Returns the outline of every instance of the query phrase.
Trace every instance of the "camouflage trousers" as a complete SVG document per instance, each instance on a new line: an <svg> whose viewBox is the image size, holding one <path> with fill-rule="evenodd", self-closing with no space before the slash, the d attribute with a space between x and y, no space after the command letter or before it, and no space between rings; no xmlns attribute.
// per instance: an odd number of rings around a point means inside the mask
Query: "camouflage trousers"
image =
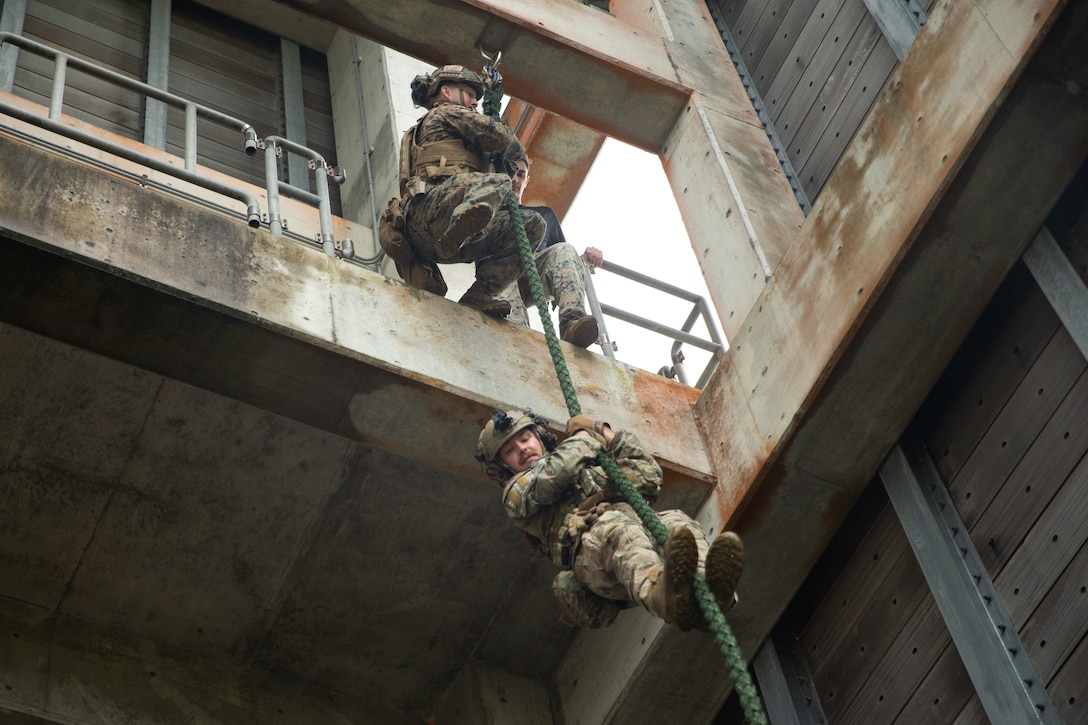
<svg viewBox="0 0 1088 725"><path fill-rule="evenodd" d="M477 280L489 294L495 295L509 285L520 274L520 263L513 221L506 207L506 201L512 194L510 177L505 174L489 174L472 172L454 175L433 186L423 195L412 200L406 213L405 232L410 245L423 261L433 263L475 263ZM492 219L483 230L469 239L452 258L438 259L434 247L450 225L451 219L466 209L477 204L487 204L494 212ZM538 246L546 230L546 224L541 216L535 212L523 210L523 220L531 248Z"/></svg>
<svg viewBox="0 0 1088 725"><path fill-rule="evenodd" d="M535 255L535 262L540 275L545 298L554 300L561 320L580 316L586 312L583 303L584 288L583 263L572 244L563 242L548 247ZM519 279L496 296L511 303L511 312L506 318L508 322L529 327L525 298L532 302L526 277L523 273ZM521 291L522 286L526 292L524 298Z"/></svg>
<svg viewBox="0 0 1088 725"><path fill-rule="evenodd" d="M582 533L572 568L575 579L594 594L605 599L630 602L644 606L652 585L651 573L664 566L664 556L632 507L625 503L614 504L592 526ZM703 571L705 559L709 545L701 526L681 510L669 510L657 514L669 532L676 527L687 527L694 533L699 555L699 572ZM565 615L586 605L574 600L565 601L560 597L561 591L552 585ZM581 614L591 619L595 615L593 611ZM590 606L600 606L594 602Z"/></svg>

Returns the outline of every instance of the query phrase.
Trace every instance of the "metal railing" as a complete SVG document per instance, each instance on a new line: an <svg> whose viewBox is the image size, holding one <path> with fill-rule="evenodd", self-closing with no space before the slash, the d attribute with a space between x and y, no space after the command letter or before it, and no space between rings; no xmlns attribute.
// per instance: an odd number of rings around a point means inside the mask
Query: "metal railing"
<svg viewBox="0 0 1088 725"><path fill-rule="evenodd" d="M583 273L587 298L591 312L598 321L600 340L605 355L614 359L617 346L608 334L604 317L609 316L672 339L673 343L670 354L671 365L662 367L657 373L677 380L688 386L682 348L685 343L711 353L711 358L700 375L693 387L703 388L716 368L725 349L707 301L702 296L610 262L604 261L600 269L686 301L693 303L693 307L680 329L670 327L612 306L600 303L592 279L593 268L586 264L583 257ZM691 334L692 327L701 317L711 339L707 340Z"/></svg>
<svg viewBox="0 0 1088 725"><path fill-rule="evenodd" d="M256 153L258 142L256 132L249 124L94 64L15 34L2 32L0 36L0 47L9 44L53 61L54 66L48 116L43 117L7 103L0 103L0 111L22 121L73 139L87 145L178 178L245 204L247 224L254 229L262 224L259 205L255 197L245 191L196 174L196 118L201 116L242 133L244 151L249 154ZM61 123L67 72L68 68L73 68L126 89L134 91L185 111L185 165L182 169L151 156Z"/></svg>
<svg viewBox="0 0 1088 725"><path fill-rule="evenodd" d="M345 174L341 167L330 167L320 154L304 146L276 136L259 139L252 125L214 109L173 94L16 34L0 31L0 49L8 44L53 61L53 75L48 113L45 117L11 104L0 102L0 112L19 120L243 203L246 207L245 217L249 227L258 228L264 220L256 197L244 190L197 173L198 117L242 133L244 153L252 156L259 149L265 149L265 183L269 206L268 224L273 234L285 237L286 224L280 216L279 194L317 207L319 220L318 243L329 256L351 259L354 255L354 243L349 239L339 243L333 237L328 178L342 184ZM129 147L61 123L68 68L75 69L150 99L154 99L184 112L184 169ZM276 161L284 150L305 156L315 176L316 194L280 181Z"/></svg>
<svg viewBox="0 0 1088 725"><path fill-rule="evenodd" d="M317 206L319 214L319 242L327 256L350 259L355 256L354 245L350 238L338 243L332 233L331 208L328 182L330 178L337 184L343 183L345 176L342 167L330 167L321 155L307 147L278 136L267 136L258 145L265 150L265 172L269 229L275 236L283 236L285 225L280 213L280 194ZM309 169L314 172L314 179L317 190L316 194L278 179L277 160L284 150L304 156L308 161Z"/></svg>
<svg viewBox="0 0 1088 725"><path fill-rule="evenodd" d="M302 145L276 135L260 139L249 123L10 32L0 32L0 48L9 44L53 61L54 67L48 115L43 116L0 101L0 113L246 204L245 220L250 227L257 228L266 220L271 234L312 242L301 235L289 234L280 209L280 195L317 207L320 230L316 241L328 256L351 260L355 255L353 240L334 240L328 182L343 183L345 177L342 167L330 167L320 154ZM60 122L69 67L184 111L184 168ZM604 354L615 359L616 344L609 338L604 318L610 316L672 339L671 363L657 372L688 385L682 348L685 343L710 352L712 357L694 387L703 387L716 367L724 347L704 297L606 261L601 269L690 302L694 305L681 329L673 328L598 301L589 266L584 264L585 287L591 311L598 320ZM268 208L267 218L262 216L257 198L246 191L197 173L197 124L199 117L242 133L244 151L249 156L262 149L265 154L265 179ZM278 161L285 151L305 157L314 176L316 193L279 180ZM692 327L701 317L710 333L710 341L691 334ZM175 195L189 196L167 186L155 185ZM223 209L206 200L189 197L192 201ZM81 153L65 151L85 158L91 163L100 163Z"/></svg>

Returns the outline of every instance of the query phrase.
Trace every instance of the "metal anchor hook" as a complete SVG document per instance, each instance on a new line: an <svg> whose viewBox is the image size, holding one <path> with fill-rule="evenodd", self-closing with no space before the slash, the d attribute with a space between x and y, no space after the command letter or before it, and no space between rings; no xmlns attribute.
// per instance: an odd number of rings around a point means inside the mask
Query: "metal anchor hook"
<svg viewBox="0 0 1088 725"><path fill-rule="evenodd" d="M501 60L502 50L496 51L494 58L485 51L483 50L482 46L477 46L477 49L486 60L489 61L489 66L496 69Z"/></svg>
<svg viewBox="0 0 1088 725"><path fill-rule="evenodd" d="M500 50L495 52L494 56L489 55L481 46L477 46L477 49L487 62L483 69L489 85L494 86L502 82L502 78L497 69L502 57L502 51Z"/></svg>

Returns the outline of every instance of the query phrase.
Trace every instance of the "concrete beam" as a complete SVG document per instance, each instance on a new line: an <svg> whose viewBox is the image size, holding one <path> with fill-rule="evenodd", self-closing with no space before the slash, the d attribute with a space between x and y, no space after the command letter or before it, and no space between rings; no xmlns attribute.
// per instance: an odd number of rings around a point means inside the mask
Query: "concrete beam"
<svg viewBox="0 0 1088 725"><path fill-rule="evenodd" d="M698 517L706 529L736 528L745 537L747 566L739 590L741 604L728 618L748 658L754 654L1011 265L1015 261L1088 150L1088 103L1075 91L1084 84L1084 9L1063 20L1035 68L1020 77L1060 9L1060 2L1029 3L943 4L928 22L907 59L892 78L776 272L732 341L732 347L696 406L718 478L713 497ZM607 630L579 634L557 676L565 716L571 721L656 722L667 719L669 704L655 684L663 678L697 680L703 685L687 704L710 719L732 686L720 655L705 638L646 623L635 632L618 624ZM591 681L592 698L579 688Z"/></svg>
<svg viewBox="0 0 1088 725"><path fill-rule="evenodd" d="M469 662L459 675L434 720L445 725L503 725L507 723L517 723L521 725L554 725L547 683L485 665L479 662Z"/></svg>
<svg viewBox="0 0 1088 725"><path fill-rule="evenodd" d="M483 479L472 454L480 427L493 406L529 406L561 427L568 416L543 337L322 254L319 249L283 239L46 152L0 136L0 235L75 261L42 264L33 251L10 241L2 246L5 270L2 313L7 321L258 406L451 472ZM584 412L609 418L617 427L635 429L670 473L698 501L712 475L692 414L698 390L563 344ZM101 329L101 311L113 307L130 329ZM122 288L106 284L110 277L138 282Z"/></svg>
<svg viewBox="0 0 1088 725"><path fill-rule="evenodd" d="M433 63L460 62L472 65L476 46L503 53L504 85L511 95L585 127L661 155L727 337L734 335L804 219L703 1L685 0L666 4L643 2L617 9L619 18L579 4L533 3L526 0L415 0L393 4L369 0L351 2L287 0L286 4ZM541 143L534 153L559 168L582 165L583 153L554 152ZM562 207L562 195L548 201Z"/></svg>
<svg viewBox="0 0 1088 725"><path fill-rule="evenodd" d="M1060 15L1062 2L940 4L858 133L779 270L698 406L720 481L715 493L721 516L744 534L750 570L740 589L742 601L760 601L760 609L739 608L732 618L746 652L752 652L765 636L1001 282L1084 159L1088 143L1088 102L1076 90L1088 78L1088 58L1083 51L1088 15L1082 6ZM1048 40L1029 67L1044 36Z"/></svg>
<svg viewBox="0 0 1088 725"><path fill-rule="evenodd" d="M0 639L0 680L5 687L0 719L7 720L6 712L18 713L52 722L159 723L169 725L197 722L316 722L347 725L363 722L379 725L405 725L417 722L395 714L378 712L366 704L285 677L202 657L182 649L96 625L7 597L0 597L0 623L6 635Z"/></svg>
<svg viewBox="0 0 1088 725"><path fill-rule="evenodd" d="M531 181L524 194L523 203L530 206L543 205L551 207L562 221L592 166L606 138L603 134L515 99L510 99L502 118L517 134L532 159Z"/></svg>
<svg viewBox="0 0 1088 725"><path fill-rule="evenodd" d="M476 48L502 52L501 66L506 90L512 96L593 129L650 151L658 151L686 103L690 91L685 88L664 42L654 34L643 33L608 14L578 3L541 3L528 0L414 0L389 4L382 0L285 0L283 4L333 23L392 48L434 64L459 63L475 67L485 62Z"/></svg>

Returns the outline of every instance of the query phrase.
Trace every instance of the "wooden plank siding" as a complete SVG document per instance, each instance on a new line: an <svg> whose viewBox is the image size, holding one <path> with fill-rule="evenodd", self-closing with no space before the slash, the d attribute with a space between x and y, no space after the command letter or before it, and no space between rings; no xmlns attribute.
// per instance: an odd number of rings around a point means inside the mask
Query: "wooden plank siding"
<svg viewBox="0 0 1088 725"><path fill-rule="evenodd" d="M280 135L282 127L282 115L279 109L279 40L275 36L233 21L207 8L191 3L177 2L172 5L169 86L171 92L245 121L256 129L258 136ZM198 163L261 187L265 187L264 158L260 153L250 157L243 152L243 135L215 124L200 122L201 137L198 146ZM176 108L168 111L167 150L179 155L184 155L184 114Z"/></svg>
<svg viewBox="0 0 1088 725"><path fill-rule="evenodd" d="M171 30L168 91L251 124L260 136L283 135L283 100L279 38L187 0L174 0L171 4ZM145 80L151 0L28 0L23 35L137 80ZM64 113L126 138L141 140L143 131L143 98L139 95L69 68ZM308 48L301 48L307 144L334 166L337 162L331 98L325 55ZM241 133L198 118L198 163L264 189L264 156L246 156ZM54 65L51 61L23 51L16 70L14 93L44 106L49 106ZM184 158L184 111L170 107L167 112L167 151ZM332 214L342 214L338 186L330 185ZM281 179L286 179L285 163L281 162Z"/></svg>
<svg viewBox="0 0 1088 725"><path fill-rule="evenodd" d="M302 72L303 98L306 123L307 146L317 152L332 166L337 165L338 161L333 119L332 94L329 78L326 56L306 47L300 47L300 55ZM330 181L329 188L331 210L334 215L342 215L342 203L339 186ZM352 169L353 173L361 173L362 169Z"/></svg>
<svg viewBox="0 0 1088 725"><path fill-rule="evenodd" d="M898 62L893 50L874 25L863 23L859 26L851 51L844 55L798 133L790 150L792 163L807 193L814 198L824 185L863 119L868 113Z"/></svg>
<svg viewBox="0 0 1088 725"><path fill-rule="evenodd" d="M744 36L743 43L738 39L742 59L746 66L751 67L762 55L764 51L771 42L788 15L794 4L794 0L768 0L757 17L755 22ZM754 6L759 3L749 3Z"/></svg>
<svg viewBox="0 0 1088 725"><path fill-rule="evenodd" d="M73 3L62 0L29 0L22 33L27 37L72 55L106 67L136 80L143 80L143 74L149 6L140 0L100 0L94 3ZM142 114L142 101L140 95L68 68L64 112L74 117L128 138L139 139ZM21 52L13 90L18 95L48 107L54 67L52 61L28 52Z"/></svg>
<svg viewBox="0 0 1088 725"><path fill-rule="evenodd" d="M1025 266L1016 265L911 424L921 434L1029 655L1064 722L1088 722L1088 526L1088 365ZM782 626L799 639L829 723L989 723L987 717L891 505L857 514L835 538L858 542L850 555L838 550L831 566L818 565L792 604ZM899 61L860 0L710 0L719 10L809 200L815 200ZM1070 220L1072 241L1055 234L1080 273L1088 279L1088 213ZM1088 193L1088 179L1081 175L1080 210ZM847 532L852 526L867 531L863 537ZM920 0L928 13L936 0Z"/></svg>
<svg viewBox="0 0 1088 725"><path fill-rule="evenodd" d="M968 674L949 635L936 662L899 712L891 722L895 725L917 725L921 723L949 723L963 710L972 697L976 697Z"/></svg>
<svg viewBox="0 0 1088 725"><path fill-rule="evenodd" d="M777 26L773 35L764 46L747 48L744 57L747 67L752 71L754 80L761 93L769 86L775 74L787 61L800 62L800 58L789 57L794 50L797 37L809 22L821 4L820 0L794 0Z"/></svg>
<svg viewBox="0 0 1088 725"><path fill-rule="evenodd" d="M808 198L814 201L899 61L861 0L734 0L709 0L717 6L764 103L775 130Z"/></svg>
<svg viewBox="0 0 1088 725"><path fill-rule="evenodd" d="M985 564L999 596L1064 722L1086 722L1088 647L1088 501L1088 365L1023 265L1018 264L960 349L914 420L913 427L922 435ZM836 723L989 723L891 505L843 526L872 526L839 569L821 574L831 582L807 582L796 601L812 601L807 612L791 614L827 719ZM818 598L804 595L809 588L826 592Z"/></svg>

